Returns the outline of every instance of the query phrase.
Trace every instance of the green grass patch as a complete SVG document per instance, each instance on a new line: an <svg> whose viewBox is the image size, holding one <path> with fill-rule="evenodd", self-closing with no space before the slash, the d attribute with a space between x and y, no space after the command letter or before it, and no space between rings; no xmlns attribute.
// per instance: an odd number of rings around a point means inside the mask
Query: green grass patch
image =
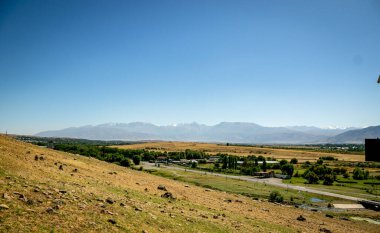
<svg viewBox="0 0 380 233"><path fill-rule="evenodd" d="M327 205L327 203L336 200L336 198L322 196L305 192L299 192L295 190L282 188L277 187L260 183L252 182L241 180L229 178L215 176L208 174L201 174L183 171L178 170L174 171L166 169L160 169L151 172L151 174L161 176L166 178L173 179L189 183L206 188L220 191L224 191L229 193L238 194L246 196L257 199L268 199L269 195L272 191L277 191L284 197L284 201L288 203L301 204L311 204L310 198L315 197L325 200L327 200L323 203L318 203L321 205Z"/></svg>

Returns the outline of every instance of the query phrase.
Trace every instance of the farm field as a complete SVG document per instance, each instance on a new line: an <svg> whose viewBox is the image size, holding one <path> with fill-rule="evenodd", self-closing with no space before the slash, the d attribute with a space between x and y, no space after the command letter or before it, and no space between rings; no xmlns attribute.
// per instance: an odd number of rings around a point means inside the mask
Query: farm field
<svg viewBox="0 0 380 233"><path fill-rule="evenodd" d="M297 158L301 162L307 161L314 162L320 157L327 156L331 156L339 160L348 161L355 161L357 162L364 161L364 155L358 154L342 154L336 153L316 152L304 150L281 149L277 149L267 148L256 146L236 146L232 145L228 146L224 144L203 143L193 142L181 142L162 141L158 142L150 142L138 144L128 145L123 145L111 146L116 148L125 149L143 149L162 152L167 151L184 151L187 149L198 151L202 151L209 154L226 153L233 155L245 156L250 155L261 155L265 157L273 157L277 159L285 159L289 160L293 158Z"/></svg>
<svg viewBox="0 0 380 233"><path fill-rule="evenodd" d="M334 214L334 218L326 217L325 213L306 210L284 205L271 203L264 200L256 200L242 195L219 191L195 185L189 182L164 178L87 157L56 151L17 141L11 138L0 135L0 204L1 232L159 232L196 232L318 232L325 229L335 232L378 232L378 225L360 221L348 220L339 216L369 217L373 219L379 219L378 213L370 210L353 211ZM161 197L166 191L156 189L162 184L176 199ZM296 220L301 214L306 221ZM254 192L255 187L248 187Z"/></svg>

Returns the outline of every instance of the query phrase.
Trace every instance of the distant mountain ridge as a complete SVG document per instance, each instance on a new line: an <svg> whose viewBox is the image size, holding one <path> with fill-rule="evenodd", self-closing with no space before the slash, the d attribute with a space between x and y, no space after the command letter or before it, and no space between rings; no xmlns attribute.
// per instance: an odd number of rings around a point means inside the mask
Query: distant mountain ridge
<svg viewBox="0 0 380 233"><path fill-rule="evenodd" d="M285 144L330 143L364 143L364 137L380 137L380 126L372 127L361 129L350 128L344 129L325 129L309 126L271 127L262 126L254 123L238 122L224 122L211 126L196 123L192 123L162 126L158 126L150 123L136 122L130 123L112 123L96 125L94 126L90 125L79 127L72 127L60 130L46 131L38 133L35 136L54 137L63 137L78 138L98 140L161 140L184 141L213 142L248 143L257 144L268 144L272 143ZM364 133L368 131L372 133Z"/></svg>
<svg viewBox="0 0 380 233"><path fill-rule="evenodd" d="M380 126L372 126L366 128L347 131L335 136L328 139L328 142L333 143L364 143L364 139L367 138L380 138Z"/></svg>

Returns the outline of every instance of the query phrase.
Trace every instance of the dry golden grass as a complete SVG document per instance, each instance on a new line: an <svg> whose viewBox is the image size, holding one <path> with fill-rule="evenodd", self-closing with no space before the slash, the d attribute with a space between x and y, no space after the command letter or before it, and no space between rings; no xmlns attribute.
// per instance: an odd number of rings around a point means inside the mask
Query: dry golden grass
<svg viewBox="0 0 380 233"><path fill-rule="evenodd" d="M278 149L264 148L253 146L230 146L208 143L182 142L176 142L165 141L161 142L150 142L146 143L129 145L115 146L113 147L128 149L145 149L157 151L183 151L187 149L201 151L212 154L221 153L226 153L230 154L243 156L250 155L261 155L265 157L273 157L277 159L285 159L289 160L292 158L297 158L300 162L307 161L316 161L319 157L328 156L332 156L340 160L351 161L364 161L364 155L343 154L329 153L318 152L314 152L303 150Z"/></svg>
<svg viewBox="0 0 380 233"><path fill-rule="evenodd" d="M42 148L28 144L0 135L0 204L5 204L11 208L0 210L0 232L140 232L144 231L149 232L318 232L322 227L335 232L378 232L378 226L373 224L341 220L336 218L328 218L322 213L307 211L288 206L278 205L262 201L255 201L245 197L206 189L159 177L89 158ZM169 200L161 197L163 191L156 189L159 184L165 185L168 190L176 196L177 200ZM25 202L20 200L15 192L22 193L27 199L33 201ZM104 201L109 197L116 201L113 205ZM302 222L295 219L302 214L307 220ZM52 214L45 211L50 207L57 207ZM42 156L44 160L35 161L35 155ZM116 220L116 224L109 223L108 219ZM4 193L8 194L11 198L4 198ZM59 170L59 165L63 165L63 170ZM231 198L231 203L223 201ZM77 172L72 171L77 168Z"/></svg>

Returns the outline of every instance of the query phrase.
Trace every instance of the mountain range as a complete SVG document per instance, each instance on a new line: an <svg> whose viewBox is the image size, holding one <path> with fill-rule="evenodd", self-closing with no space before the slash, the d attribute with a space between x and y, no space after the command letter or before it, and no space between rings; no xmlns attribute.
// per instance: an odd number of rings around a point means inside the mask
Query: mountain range
<svg viewBox="0 0 380 233"><path fill-rule="evenodd" d="M373 138L380 137L380 126L371 127L360 129L356 128L336 129L326 129L310 126L272 127L267 127L252 123L238 122L224 122L211 126L195 123L173 125L159 126L150 123L136 122L131 123L111 123L92 126L92 125L77 127L72 127L60 130L46 131L38 133L35 136L52 137L61 137L78 138L98 140L124 140L128 141L147 140L195 141L202 142L222 142L239 143L262 144L297 144L330 143L364 143L364 138Z"/></svg>

